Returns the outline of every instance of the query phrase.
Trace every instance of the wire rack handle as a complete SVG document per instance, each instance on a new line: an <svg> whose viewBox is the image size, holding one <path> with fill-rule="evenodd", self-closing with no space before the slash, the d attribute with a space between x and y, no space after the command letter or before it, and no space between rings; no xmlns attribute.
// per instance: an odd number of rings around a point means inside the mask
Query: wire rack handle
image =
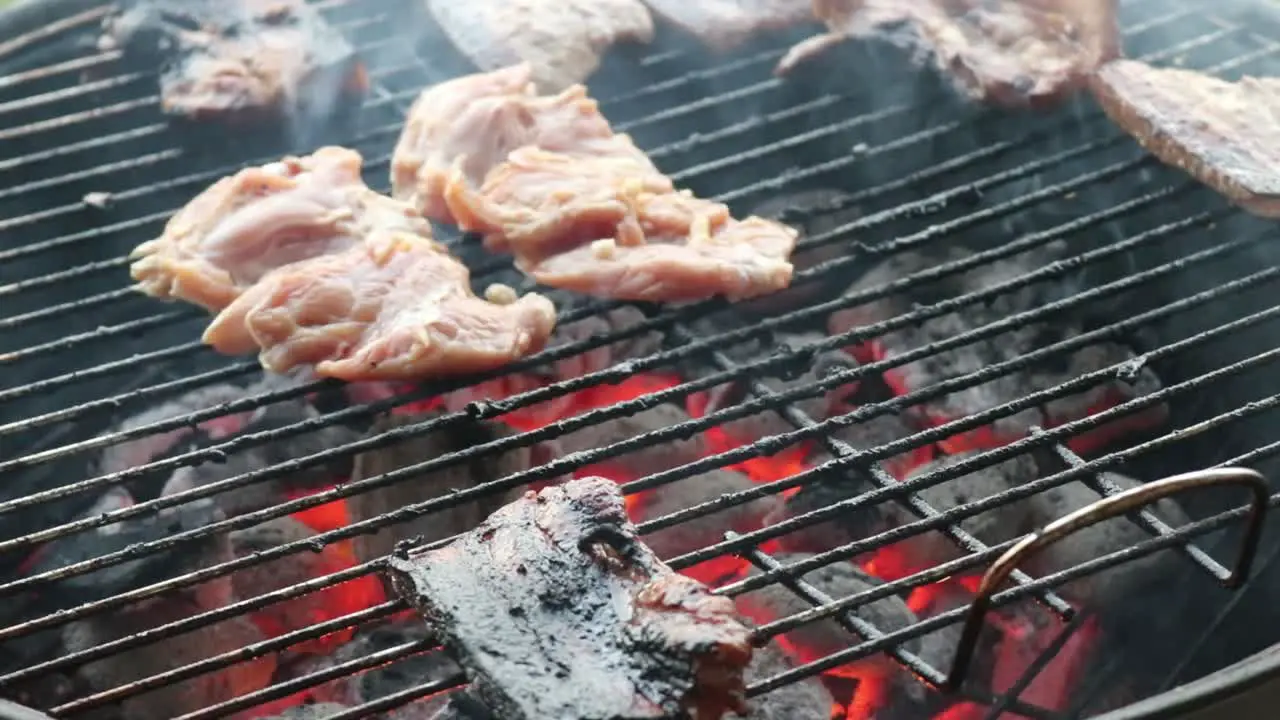
<svg viewBox="0 0 1280 720"><path fill-rule="evenodd" d="M1239 553L1231 573L1220 581L1227 588L1238 588L1248 577L1257 549L1268 504L1268 488L1264 477L1256 471L1244 468L1213 468L1173 476L1139 486L1101 499L1069 514L1022 538L992 563L982 580L968 612L952 666L945 685L947 690L958 690L967 675L986 614L990 609L994 592L1026 557L1082 529L1123 514L1130 513L1172 495L1200 487L1227 485L1245 485L1251 492L1251 505Z"/></svg>

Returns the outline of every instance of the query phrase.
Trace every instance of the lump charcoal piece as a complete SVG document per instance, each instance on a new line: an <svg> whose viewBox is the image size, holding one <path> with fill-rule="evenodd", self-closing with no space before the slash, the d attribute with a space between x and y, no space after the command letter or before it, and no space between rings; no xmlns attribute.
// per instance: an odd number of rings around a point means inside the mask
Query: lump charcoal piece
<svg viewBox="0 0 1280 720"><path fill-rule="evenodd" d="M779 371L776 378L764 378L762 382L778 393L811 386L837 373L857 367L856 361L847 354L837 349L811 353L804 349L825 339L825 335L814 333L779 333L769 343L759 341L742 343L724 351L735 361L750 361L771 353L785 353L795 358L796 372ZM768 409L719 426L738 442L753 443L764 437L795 431L795 427L776 410ZM839 414L857 388L857 382L835 386L814 397L801 398L786 404L795 408L816 422L820 422L835 414ZM754 396L750 394L749 381L745 379L712 388L708 393L706 415L736 405Z"/></svg>
<svg viewBox="0 0 1280 720"><path fill-rule="evenodd" d="M671 404L663 403L646 410L585 427L559 438L560 447L567 453L587 452L660 430L690 420L690 416L682 409ZM683 439L669 440L643 447L598 463L598 467L611 476L619 476L628 480L662 472L694 462L709 454L704 437L699 433Z"/></svg>
<svg viewBox="0 0 1280 720"><path fill-rule="evenodd" d="M649 12L639 0L477 0L463 4L452 0L426 0L427 8L450 41L480 70L487 72L524 62L530 64L534 83L545 92L555 92L588 79L599 66L602 57L612 46L622 43L646 44L652 41L654 30Z"/></svg>
<svg viewBox="0 0 1280 720"><path fill-rule="evenodd" d="M340 545L330 544L315 552L296 553L235 571L231 576L234 592L239 600L250 599L348 568L352 565L349 552L345 552ZM363 609L363 596L356 597L356 582L348 581L286 600L278 601L254 611L251 619L266 634L273 637L297 630ZM294 517L287 516L228 533L234 558L242 558L314 537L316 533ZM327 649L336 636L325 636L294 646L294 650L305 652L320 652Z"/></svg>
<svg viewBox="0 0 1280 720"><path fill-rule="evenodd" d="M355 707L433 681L442 681L456 676L462 669L441 650L433 649L352 674L345 675L311 691L312 696L320 700ZM427 640L430 631L417 617L395 617L383 623L358 628L350 640L329 654L310 658L291 671L293 676L299 677L396 648L407 643ZM431 717L447 703L450 690L440 694L426 697L387 713L392 720L407 720Z"/></svg>
<svg viewBox="0 0 1280 720"><path fill-rule="evenodd" d="M1132 350L1115 343L1100 342L1077 350L1065 357L1056 355L1030 367L943 396L903 411L919 423L934 424L966 417L1074 379L1081 372L1103 369L1089 366L1105 361L1122 362L1136 358ZM1081 334L1076 320L1058 314L1043 322L1028 323L998 335L932 355L886 371L885 380L900 394L921 390L942 381L980 371ZM833 335L909 313L918 305L926 305L978 291L1032 271L1064 256L1065 244L1055 243L1019 256L993 261L974 269L918 286L911 291L832 313L828 328ZM1062 299L1068 288L1062 280L1036 283L884 335L853 350L888 359ZM952 452L1003 444L1026 436L1032 425L1045 425L1079 419L1091 397L1132 397L1159 381L1144 371L1133 384L1120 377L1101 383L1097 389L1050 404L1048 411L1057 414L1050 419L1045 408L1032 407L997 419L987 425L939 443ZM939 258L908 252L889 258L850 286L850 294L902 279L945 262L957 261L969 256L969 251L957 246ZM1166 410L1142 415L1152 422Z"/></svg>
<svg viewBox="0 0 1280 720"><path fill-rule="evenodd" d="M353 114L362 104L368 83L364 68L348 40L303 0L132 0L105 22L102 44L108 48L118 47L141 62L160 65L161 107L167 114L198 122L213 121L238 126L268 122L287 122L297 130L312 122L325 125Z"/></svg>
<svg viewBox="0 0 1280 720"><path fill-rule="evenodd" d="M780 636L799 654L798 661L808 662L820 659L858 644L862 639L848 631L834 619L825 618L798 627ZM767 586L741 595L737 599L740 609L759 625L789 617L813 609L813 605L776 580ZM838 561L804 574L801 579L834 600L838 600L871 590L883 583L851 562ZM912 626L920 621L899 597L890 596L854 609L853 614L886 633ZM838 675L848 673L864 677L869 676L895 680L896 685L923 699L923 686L899 669L886 655L874 655L854 662L852 668L836 668L829 672ZM801 553L788 553L775 556L777 562L787 565L809 559L812 555ZM921 639L913 639L903 644L904 649L914 653L921 653ZM758 576L763 572L752 565L749 575Z"/></svg>
<svg viewBox="0 0 1280 720"><path fill-rule="evenodd" d="M636 537L615 482L601 478L585 478L531 493L497 511L476 529L439 550L391 557L388 566L394 589L415 606L468 673L473 683L465 693L483 702L492 713L509 720L556 718L591 720L691 717L714 720L729 711L745 712L743 672L751 660L750 633L727 598L713 596L703 585L671 571Z"/></svg>
<svg viewBox="0 0 1280 720"><path fill-rule="evenodd" d="M447 468L417 475L349 498L347 502L351 521L358 522L392 513L410 505L418 504L549 463L562 454L553 440L496 454L490 453ZM495 422L466 420L460 423L451 423L385 447L357 455L352 476L353 481L370 478L510 436L515 431ZM418 538L427 543L447 538L474 528L488 515L523 492L523 488L517 488L381 528L376 533L357 536L354 541L357 560L364 562L384 557L401 541ZM394 415L378 420L369 435L375 437L439 417L440 413L436 411L414 415Z"/></svg>
<svg viewBox="0 0 1280 720"><path fill-rule="evenodd" d="M79 672L97 692L143 679L261 641L265 638L246 616L238 616L84 664ZM139 601L107 614L99 614L67 624L63 631L63 644L69 654L82 651L229 605L236 600L230 576L224 576L187 588ZM125 718L148 718L171 717L195 711L269 686L276 666L276 656L265 655L130 697L121 702ZM188 565L179 572L190 572L233 560L227 535L209 537L196 545L182 544Z"/></svg>
<svg viewBox="0 0 1280 720"><path fill-rule="evenodd" d="M782 502L778 496L766 496L646 534L644 542L664 561L722 541L726 531L749 532L758 529L763 518ZM724 495L753 489L756 485L746 476L732 470L718 469L639 493L632 515L633 521L639 524L716 499Z"/></svg>
<svg viewBox="0 0 1280 720"><path fill-rule="evenodd" d="M1091 81L1091 90L1104 111L1115 123L1161 161L1182 170L1251 213L1268 218L1280 217L1280 157L1275 140L1266 134L1275 127L1275 115L1280 106L1280 79L1247 77L1233 83L1200 72L1178 68L1157 68L1136 60L1118 59L1103 66Z"/></svg>
<svg viewBox="0 0 1280 720"><path fill-rule="evenodd" d="M663 343L661 334L653 331L616 342L556 361L551 375L554 382L576 378L605 369L629 360L642 358L660 351ZM646 319L643 313L633 306L623 306L601 314L595 314L577 321L558 325L548 343L549 348L571 344L592 338L610 336L640 324ZM561 311L568 310L564 304L559 304Z"/></svg>
<svg viewBox="0 0 1280 720"><path fill-rule="evenodd" d="M766 525L774 525L793 517L813 512L875 489L869 479L855 469L847 468L826 473L814 481L802 486L764 520ZM900 415L888 414L838 428L830 435L857 450L869 450L910 437L921 429ZM801 552L822 552L858 539L849 529L860 526L860 522L837 519L806 526L784 536L779 540L786 549ZM902 479L919 466L933 459L934 450L931 444L878 462L893 477ZM816 442L808 461L812 466L820 465L832 459L828 451Z"/></svg>
<svg viewBox="0 0 1280 720"><path fill-rule="evenodd" d="M745 43L753 37L764 32L782 30L811 22L814 18L810 0L701 0L695 3L678 0L643 0L650 10L663 21L692 35L716 51L727 52Z"/></svg>
<svg viewBox="0 0 1280 720"><path fill-rule="evenodd" d="M808 238L823 236L858 219L862 214L858 207L844 205L845 193L829 189L816 189L776 195L754 207L749 214L792 225L800 231L799 244ZM831 285L845 274L837 271L833 277L797 284L771 295L740 303L738 309L747 313L779 314L818 302L839 289ZM848 239L815 247L799 246L792 256L792 263L797 272L808 270L822 263L845 256L848 252Z"/></svg>
<svg viewBox="0 0 1280 720"><path fill-rule="evenodd" d="M802 680L790 683L750 700L749 720L822 720L830 715L835 700L817 675ZM772 642L756 650L752 662L745 673L748 685L765 680L794 668L795 664L776 643Z"/></svg>
<svg viewBox="0 0 1280 720"><path fill-rule="evenodd" d="M271 467L355 442L361 436L356 430L340 425L332 424L237 451L217 461L210 460L194 466L184 466L175 470L163 487L160 495L168 495L200 487ZM342 458L310 466L285 475L240 486L213 496L221 509L231 517L270 507L290 499L296 490L312 490L329 486L349 475L351 470L350 458ZM320 416L320 412L302 398L264 406L251 413L248 421L237 434L247 434L282 429Z"/></svg>
<svg viewBox="0 0 1280 720"><path fill-rule="evenodd" d="M1037 575L1045 575L1065 570L1136 545L1155 537L1126 517L1121 516L1081 529L1028 558L1025 569ZM1124 609L1132 599L1150 591L1149 584L1163 579L1169 571L1169 552L1161 551L1125 562L1115 567L1071 581L1062 587L1064 595L1082 602L1105 616L1108 610ZM1038 524L1042 526L1100 500L1102 496L1078 480L1031 497L1038 510ZM1147 508L1161 520L1176 528L1191 521L1175 499L1165 498ZM1141 481L1116 473L1102 473L1103 477L1116 485L1123 491L1142 485Z"/></svg>
<svg viewBox="0 0 1280 720"><path fill-rule="evenodd" d="M926 58L962 92L975 101L1010 107L1051 108L1085 85L1097 67L1122 54L1115 0L819 0L812 5L816 16L827 25L828 32L797 44L779 63L778 73L784 73L846 39L884 36L914 52L917 57Z"/></svg>

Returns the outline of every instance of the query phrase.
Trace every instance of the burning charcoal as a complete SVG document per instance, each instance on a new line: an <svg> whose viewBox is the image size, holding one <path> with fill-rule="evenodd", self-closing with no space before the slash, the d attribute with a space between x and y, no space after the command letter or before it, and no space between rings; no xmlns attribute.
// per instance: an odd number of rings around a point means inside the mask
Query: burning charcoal
<svg viewBox="0 0 1280 720"><path fill-rule="evenodd" d="M354 496L348 502L351 521L356 522L386 515L407 506L424 502L551 462L561 454L554 443L543 442L495 455L489 453L465 463L413 477ZM514 431L497 423L475 421L449 424L390 446L363 453L356 458L352 475L353 480L366 479L509 436ZM362 562L384 557L402 540L416 538L429 542L446 538L473 528L490 513L521 491L518 487L505 496L498 495L453 507L441 513L433 513L382 528L374 534L362 535L355 539L355 554ZM393 415L378 421L370 432L377 436L439 417L437 412L418 415Z"/></svg>
<svg viewBox="0 0 1280 720"><path fill-rule="evenodd" d="M871 490L872 486L859 473L845 470L833 472L801 487L765 519L765 525L774 525L787 519L815 511ZM869 450L910 437L920 431L908 418L888 413L849 426L840 426L831 433L832 437L847 444L856 450ZM845 522L828 521L798 529L780 539L786 549L799 552L822 552L854 540ZM927 445L881 461L881 466L890 474L899 479L933 458L934 447ZM815 449L807 461L813 465L820 465L830 460L831 456L821 445L815 444Z"/></svg>
<svg viewBox="0 0 1280 720"><path fill-rule="evenodd" d="M663 403L637 413L588 426L558 439L565 453L586 452L651 433L690 420L690 416L683 410L673 405ZM669 470L695 461L709 454L703 435L697 434L684 439L669 440L632 451L603 461L598 467L609 476L633 479Z"/></svg>
<svg viewBox="0 0 1280 720"><path fill-rule="evenodd" d="M656 332L649 332L639 336L617 342L557 361L554 366L553 380L558 381L572 379L610 367L624 361L644 357L662 349L662 336ZM557 326L549 343L550 347L561 346L595 337L611 336L639 324L645 320L644 314L633 306L623 306L604 313L587 317L577 321ZM561 312L566 309L566 305L560 304Z"/></svg>
<svg viewBox="0 0 1280 720"><path fill-rule="evenodd" d="M706 547L722 540L726 531L747 532L758 528L763 517L781 502L777 496L767 496L647 534L644 540L659 558L665 560ZM718 469L701 475L676 481L641 493L631 513L633 521L641 523L718 498L724 495L751 489L755 484L745 475L727 469Z"/></svg>
<svg viewBox="0 0 1280 720"><path fill-rule="evenodd" d="M861 639L845 630L835 619L825 618L801 626L781 636L802 662L818 660L857 644ZM744 594L738 598L739 608L759 625L786 618L811 609L813 605L780 582L776 581L764 587ZM809 572L800 579L837 601L870 590L884 583L863 571L853 563L840 561ZM859 679L864 682L891 682L914 698L923 699L923 687L885 656L875 655L830 671L834 675ZM882 632L886 633L915 625L919 619L899 597L890 596L857 608L852 612ZM916 639L903 644L904 649L916 653L932 665L945 650L935 642L926 643ZM778 562L788 565L813 557L802 552L777 555ZM753 566L749 575L760 575L761 571Z"/></svg>
<svg viewBox="0 0 1280 720"><path fill-rule="evenodd" d="M199 465L177 468L164 485L161 494L166 495L193 489L311 455L353 442L359 438L359 433L350 428L334 424L262 444L229 455L222 459L207 461ZM350 474L350 458L342 459L308 467L284 476L240 486L215 496L220 506L228 516L235 516L269 507L288 499L292 491L325 487ZM319 412L304 399L299 399L268 405L253 412L239 432L248 434L282 429L319 416Z"/></svg>
<svg viewBox="0 0 1280 720"><path fill-rule="evenodd" d="M349 552L340 545L326 545L317 552L297 553L240 570L232 574L233 591L240 600L249 599L344 569L352 565ZM363 609L366 604L357 581L349 581L287 600L276 602L255 612L252 617L254 623L266 634L273 637ZM233 555L238 559L273 549L289 543L308 540L316 533L294 517L281 517L262 524L230 533L230 541ZM326 636L295 647L295 651L321 651L326 650L333 636Z"/></svg>
<svg viewBox="0 0 1280 720"><path fill-rule="evenodd" d="M1131 350L1114 343L1098 343L1063 357L1049 358L1030 367L910 408L908 412L922 422L937 424L979 413L1038 391L1047 390L1086 372L1104 369L1107 363L1122 363L1136 358ZM949 379L973 373L1022 356L1037 349L1078 336L1082 332L1075 319L1054 316L1054 323L1028 323L999 335L933 355L888 371L884 380L899 394L918 391ZM865 360L887 359L936 343L1019 313L1039 308L1069 295L1069 282L1041 282L889 334L854 349L855 356ZM1062 257L1064 244L1054 243L1021 256L991 262L964 273L916 288L907 296L896 296L833 313L828 324L833 335L909 313L914 307L977 291L1023 274ZM995 420L991 424L941 443L950 452L997 446L1024 437L1032 425L1059 424L1105 408L1097 407L1094 401L1105 397L1110 403L1131 398L1159 387L1158 378L1142 367L1133 382L1120 375L1080 397L1055 402L1046 408L1030 408ZM939 259L912 252L891 257L852 285L849 294L896 281L942 263L967 258L969 251L953 246ZM1167 410L1162 408L1128 419L1126 430L1137 424L1163 421ZM1083 441L1086 447L1098 442L1099 434L1089 433Z"/></svg>
<svg viewBox="0 0 1280 720"><path fill-rule="evenodd" d="M259 630L245 617L235 617L83 665L79 671L96 691L106 690L225 653L265 639ZM99 614L67 624L63 632L63 643L68 652L82 651L228 605L235 600L232 578L225 576L190 587L141 600L109 614ZM266 687L270 683L276 664L275 656L263 656L130 697L121 703L125 720L178 716ZM225 535L218 535L194 544L182 544L182 566L170 568L168 575L193 571L232 560L230 544ZM174 519L169 533L187 529L196 518ZM203 503L204 523L214 520L212 503ZM163 510L157 517L170 518L178 514ZM177 510L188 511L195 503Z"/></svg>
<svg viewBox="0 0 1280 720"><path fill-rule="evenodd" d="M753 208L749 214L790 224L801 231L800 243L806 238L824 235L858 219L861 213L858 207L845 205L845 193L829 189L816 189L774 196ZM829 280L823 280L799 284L773 294L739 304L738 309L746 313L780 314L815 302L822 296L838 289L829 287ZM846 245L839 243L829 243L816 247L799 249L793 254L792 261L796 271L803 271L847 254Z"/></svg>
<svg viewBox="0 0 1280 720"><path fill-rule="evenodd" d="M458 693L481 701L494 715L509 720L694 717L715 720L728 711L745 712L743 673L752 657L748 628L738 619L731 600L711 595L704 586L667 568L636 536L615 482L589 477L528 494L491 515L481 526L445 547L422 554L393 556L388 565L395 590L416 606L471 677L471 687Z"/></svg>
<svg viewBox="0 0 1280 720"><path fill-rule="evenodd" d="M819 720L830 715L834 701L819 677L813 676L797 682L790 683L750 701L750 711L747 717L753 720ZM776 643L772 642L755 650L752 662L745 673L748 684L759 682L792 669L795 665Z"/></svg>
<svg viewBox="0 0 1280 720"><path fill-rule="evenodd" d="M315 699L351 706L359 706L432 681L443 681L456 676L461 670L443 651L434 650L407 657L354 674L348 674L311 691ZM430 634L427 627L415 617L404 617L369 627L361 627L350 640L330 654L309 659L293 669L295 675L302 676L393 649L407 643L426 640ZM388 720L414 720L431 718L447 703L449 692L426 697L387 713Z"/></svg>
<svg viewBox="0 0 1280 720"><path fill-rule="evenodd" d="M857 363L845 353L832 350L811 355L803 349L825 339L825 335L814 333L779 334L771 343L761 341L744 343L725 352L734 360L756 359L772 351L795 356L798 367L795 373L779 373L778 380L766 379L765 384L778 393L813 385L835 373L855 367ZM767 410L720 426L734 439L744 443L754 442L764 437L792 431L796 428L777 411ZM803 398L789 404L818 423L841 411L847 399L856 389L856 384L845 384L830 389L816 397ZM708 394L706 414L738 404L747 398L749 390L746 379L713 388Z"/></svg>

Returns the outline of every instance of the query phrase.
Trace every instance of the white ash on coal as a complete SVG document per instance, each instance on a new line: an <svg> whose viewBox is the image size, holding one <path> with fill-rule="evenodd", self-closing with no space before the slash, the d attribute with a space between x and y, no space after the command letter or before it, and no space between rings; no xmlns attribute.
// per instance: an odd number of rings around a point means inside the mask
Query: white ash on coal
<svg viewBox="0 0 1280 720"><path fill-rule="evenodd" d="M747 718L751 720L820 720L830 715L834 699L819 677L812 676L802 680L790 683L750 700ZM755 650L752 661L745 674L748 685L765 680L794 668L796 664L775 642L770 643Z"/></svg>
<svg viewBox="0 0 1280 720"><path fill-rule="evenodd" d="M725 349L725 354L734 362L749 362L771 354L786 355L792 359L785 367L759 379L772 390L779 393L811 386L839 372L856 368L857 362L846 353L836 350L817 351L812 349L815 344L826 339L824 334L813 332L777 332L767 341L749 341ZM816 396L795 400L776 410L771 409L728 422L721 426L726 433L739 442L752 443L764 437L794 431L797 427L779 413L783 407L792 406L817 423L844 411L848 400L857 388L857 383L846 383L824 391ZM708 392L706 414L737 405L750 397L749 382L759 376L751 372L748 377L714 388Z"/></svg>
<svg viewBox="0 0 1280 720"><path fill-rule="evenodd" d="M104 449L93 470L97 473L115 473L224 442L236 435L279 429L320 416L316 405L329 397L292 398L242 412L232 413L167 431L131 439ZM220 462L206 461L198 465L180 467L164 479L134 481L129 484L143 499L192 489L327 449L356 439L357 433L345 426L333 425L239 450ZM228 403L297 386L299 378L267 374L251 385L222 384L201 388L131 416L117 425L112 432L127 431L209 410ZM282 502L288 489L320 487L348 474L350 459L335 464L323 464L219 494L216 498L223 511L231 517Z"/></svg>
<svg viewBox="0 0 1280 720"><path fill-rule="evenodd" d="M542 442L498 453L486 453L443 469L422 473L351 497L348 501L348 513L352 523L387 515L410 505L419 504L551 462L562 454L555 443ZM352 473L353 481L367 479L511 436L515 431L499 423L468 420L450 423L385 447L365 452L356 457ZM492 512L523 492L524 488L518 488L383 527L376 532L355 538L355 553L360 562L386 557L401 540L416 539L426 542L444 539L471 529ZM377 421L369 434L376 437L440 417L440 412L392 415Z"/></svg>
<svg viewBox="0 0 1280 720"><path fill-rule="evenodd" d="M264 640L261 631L244 615L209 625L85 664L78 671L95 691L103 691L137 681ZM67 624L62 634L65 650L70 653L83 651L229 605L237 600L231 577L224 576L194 586L144 599L107 614L99 614ZM130 696L120 703L123 720L145 720L182 715L268 686L276 667L276 656L264 656L215 670L174 684ZM232 560L229 538L221 535L205 538L198 546L183 545L185 566L170 571L193 571Z"/></svg>
<svg viewBox="0 0 1280 720"><path fill-rule="evenodd" d="M587 452L645 435L691 420L686 411L674 405L662 403L630 415L616 418L587 426L558 438L561 448L567 453ZM598 464L599 471L611 477L633 479L673 469L696 461L710 454L705 438L700 432L686 438L668 439L612 457Z"/></svg>
<svg viewBox="0 0 1280 720"><path fill-rule="evenodd" d="M1160 389L1160 381L1150 369L1133 363L1137 356L1132 350L1115 342L1096 342L1062 356L1045 359L1029 367L946 395L906 410L924 422L936 424L976 414L1112 365L1130 364L1091 391L995 419L990 425L953 440L957 451L1007 442L1025 436L1032 425L1058 425ZM1085 333L1081 319L1058 313L1009 331L902 365L886 372L885 379L900 394L919 391L947 380L980 371ZM1066 283L1059 281L1033 284L887 334L852 350L870 360L889 359L1068 297ZM906 314L918 307L975 292L1031 271L1064 256L1065 245L1059 242L1017 257L989 262L971 270L914 288L909 292L838 311L829 318L829 329L834 335ZM848 287L850 295L970 256L970 251L953 246L936 257L910 251L889 258ZM1078 440L1088 449L1100 447L1120 434L1161 425L1167 418L1168 408L1161 404L1091 431Z"/></svg>
<svg viewBox="0 0 1280 720"><path fill-rule="evenodd" d="M1008 502L959 521L960 527L985 543L994 545L1022 536L1100 499L1100 495L1077 481L1013 502ZM1152 536L1124 516L1087 527L1028 557L1021 568L1034 576L1048 575L1132 546ZM1009 491L1038 479L1041 473L1035 459L1024 454L916 492L919 497L941 513ZM1169 572L1167 554L1153 554L1073 582L1061 588L1066 597L1076 599L1103 613L1110 604L1120 605L1146 584ZM940 532L930 531L907 538L895 544L919 570L961 557L962 552L952 540ZM876 513L862 513L858 519L871 524L859 527L848 525L849 539L881 533L919 519L897 501L878 505ZM1190 520L1175 500L1163 499L1151 507L1155 516L1176 527ZM974 457L977 452L947 456L917 468L908 481ZM1112 472L1105 476L1123 490L1141 485L1141 481Z"/></svg>
<svg viewBox="0 0 1280 720"><path fill-rule="evenodd" d="M311 690L310 695L316 701L350 707L362 705L431 682L443 682L458 675L462 669L441 650L433 649L341 677ZM328 655L309 658L291 667L288 674L292 677L299 677L390 650L409 643L423 641L429 637L427 626L417 617L406 617L359 628L349 641ZM426 720L435 716L447 703L451 692L446 692L422 698L380 715L388 720Z"/></svg>
<svg viewBox="0 0 1280 720"><path fill-rule="evenodd" d="M787 647L797 654L803 663L817 660L858 644L862 639L847 630L837 621L829 617L802 625L781 635ZM925 687L885 655L873 655L829 672L834 675L872 683L888 682L892 690L886 702L901 694L906 701L920 703L928 699ZM742 594L736 600L740 610L759 624L787 618L813 608L812 604L778 580L765 587ZM835 601L872 590L883 584L851 562L838 561L804 574L799 578ZM915 625L919 620L902 599L892 595L858 607L849 611L885 634ZM943 667L954 651L953 636L943 633L933 633L903 644L902 648L915 654L933 667ZM814 557L806 553L785 553L774 556L780 564L789 565ZM752 567L750 576L763 574L758 568Z"/></svg>
<svg viewBox="0 0 1280 720"><path fill-rule="evenodd" d="M646 534L643 541L662 559L667 560L723 541L725 531L747 532L757 529L765 516L780 504L780 497L769 495ZM749 477L731 470L719 469L643 491L629 508L632 521L639 524L731 494L752 489L756 486Z"/></svg>
<svg viewBox="0 0 1280 720"><path fill-rule="evenodd" d="M774 525L794 517L819 510L876 488L863 473L851 467L830 471L803 485L765 519L765 525ZM909 416L886 414L852 424L836 427L829 436L859 451L867 451L911 437L922 429ZM822 552L853 541L849 525L858 521L842 518L811 524L793 531L779 539L783 547L796 552ZM926 445L878 462L889 473L899 479L934 456L934 447ZM833 456L820 443L816 443L807 461L815 467L831 460Z"/></svg>

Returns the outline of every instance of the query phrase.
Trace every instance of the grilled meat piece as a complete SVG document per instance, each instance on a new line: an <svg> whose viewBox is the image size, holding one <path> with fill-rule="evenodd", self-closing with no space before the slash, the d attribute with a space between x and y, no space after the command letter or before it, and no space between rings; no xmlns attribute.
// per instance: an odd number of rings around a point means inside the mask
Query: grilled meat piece
<svg viewBox="0 0 1280 720"><path fill-rule="evenodd" d="M416 474L404 480L356 495L348 500L348 510L352 523L385 516L407 506L429 501L553 461L561 453L552 441L495 454L488 453L471 461L440 470ZM477 421L449 424L390 446L364 452L355 458L352 480L362 480L430 461L441 456L498 440L514 432L502 425ZM517 488L503 495L495 495L460 504L443 511L417 517L379 529L377 533L360 535L353 540L358 561L369 561L388 555L399 541L414 538L421 542L433 542L470 530L509 499L523 493L523 488ZM370 437L377 437L439 417L439 412L417 415L395 415L379 420L370 431Z"/></svg>
<svg viewBox="0 0 1280 720"><path fill-rule="evenodd" d="M1117 60L1102 67L1091 82L1092 92L1108 116L1157 158L1184 171L1251 213L1270 218L1280 217L1280 150L1267 134L1273 126L1280 103L1280 79L1246 77L1237 82L1226 81L1198 72L1174 68L1156 68L1136 60Z"/></svg>
<svg viewBox="0 0 1280 720"><path fill-rule="evenodd" d="M144 293L162 299L180 298L217 313L269 272L286 264L344 250L356 245L372 226L401 228L408 233L429 234L429 224L414 215L411 208L367 189L361 178L362 157L355 151L326 146L305 157L290 156L269 165L247 168L220 180L195 197L169 220L161 237L140 244L132 253L131 275Z"/></svg>
<svg viewBox="0 0 1280 720"><path fill-rule="evenodd" d="M643 0L658 18L696 37L716 51L727 52L744 43L756 34L767 31L785 29L814 20L811 0L700 0L696 3L685 0Z"/></svg>
<svg viewBox="0 0 1280 720"><path fill-rule="evenodd" d="M168 114L196 121L215 121L240 125L264 121L309 122L346 118L361 106L369 82L352 45L304 0L128 0L120 13L106 20L102 46L120 48L141 62L160 65L161 108Z"/></svg>
<svg viewBox="0 0 1280 720"><path fill-rule="evenodd" d="M845 38L884 34L926 57L970 98L1003 106L1049 107L1085 85L1096 67L1122 54L1114 0L813 0L814 11L830 32L803 42L791 50L778 65L778 73L785 73Z"/></svg>
<svg viewBox="0 0 1280 720"><path fill-rule="evenodd" d="M473 295L469 270L428 235L392 231L379 233L344 252L317 257L275 269L221 312L205 330L204 340L220 352L235 355L259 349L262 366L277 372L312 363L318 375L346 380L410 380L439 375L456 375L493 369L543 347L555 324L555 310L548 299L531 293L508 305L496 305Z"/></svg>
<svg viewBox="0 0 1280 720"><path fill-rule="evenodd" d="M467 2L452 0L426 0L427 7L446 36L480 71L489 71L527 61L539 87L553 92L586 80L597 68L604 53L613 45L626 42L647 43L653 39L654 27L648 11L640 0L474 0Z"/></svg>
<svg viewBox="0 0 1280 720"><path fill-rule="evenodd" d="M451 171L455 165L468 185L479 186L491 169L506 159L512 150L531 145L554 151L569 151L593 139L611 137L612 130L594 100L587 97L585 88L577 84L551 96L538 96L533 80L533 66L526 62L439 83L424 90L411 107L392 158L391 179L394 197L409 202L428 218L449 224L455 221L442 197Z"/></svg>
<svg viewBox="0 0 1280 720"><path fill-rule="evenodd" d="M564 154L530 146L518 149L491 171L478 188L471 186L459 168L452 172L443 198L462 229L482 233L490 251L514 253L517 267L542 284L596 296L639 301L671 301L694 300L720 295L735 300L765 295L787 287L794 271L788 259L797 239L797 231L778 223L753 217L740 221L731 218L727 206L697 198L687 191L677 191L669 178L659 172L626 134L591 141L589 149Z"/></svg>
<svg viewBox="0 0 1280 720"><path fill-rule="evenodd" d="M440 550L391 557L389 568L394 588L418 609L472 678L466 691L499 717L515 720L558 718L590 720L686 717L715 720L731 710L745 713L743 672L753 657L748 632L729 599L711 595L705 587L668 569L635 535L616 484L603 478L588 478L530 493L494 513L478 528Z"/></svg>

